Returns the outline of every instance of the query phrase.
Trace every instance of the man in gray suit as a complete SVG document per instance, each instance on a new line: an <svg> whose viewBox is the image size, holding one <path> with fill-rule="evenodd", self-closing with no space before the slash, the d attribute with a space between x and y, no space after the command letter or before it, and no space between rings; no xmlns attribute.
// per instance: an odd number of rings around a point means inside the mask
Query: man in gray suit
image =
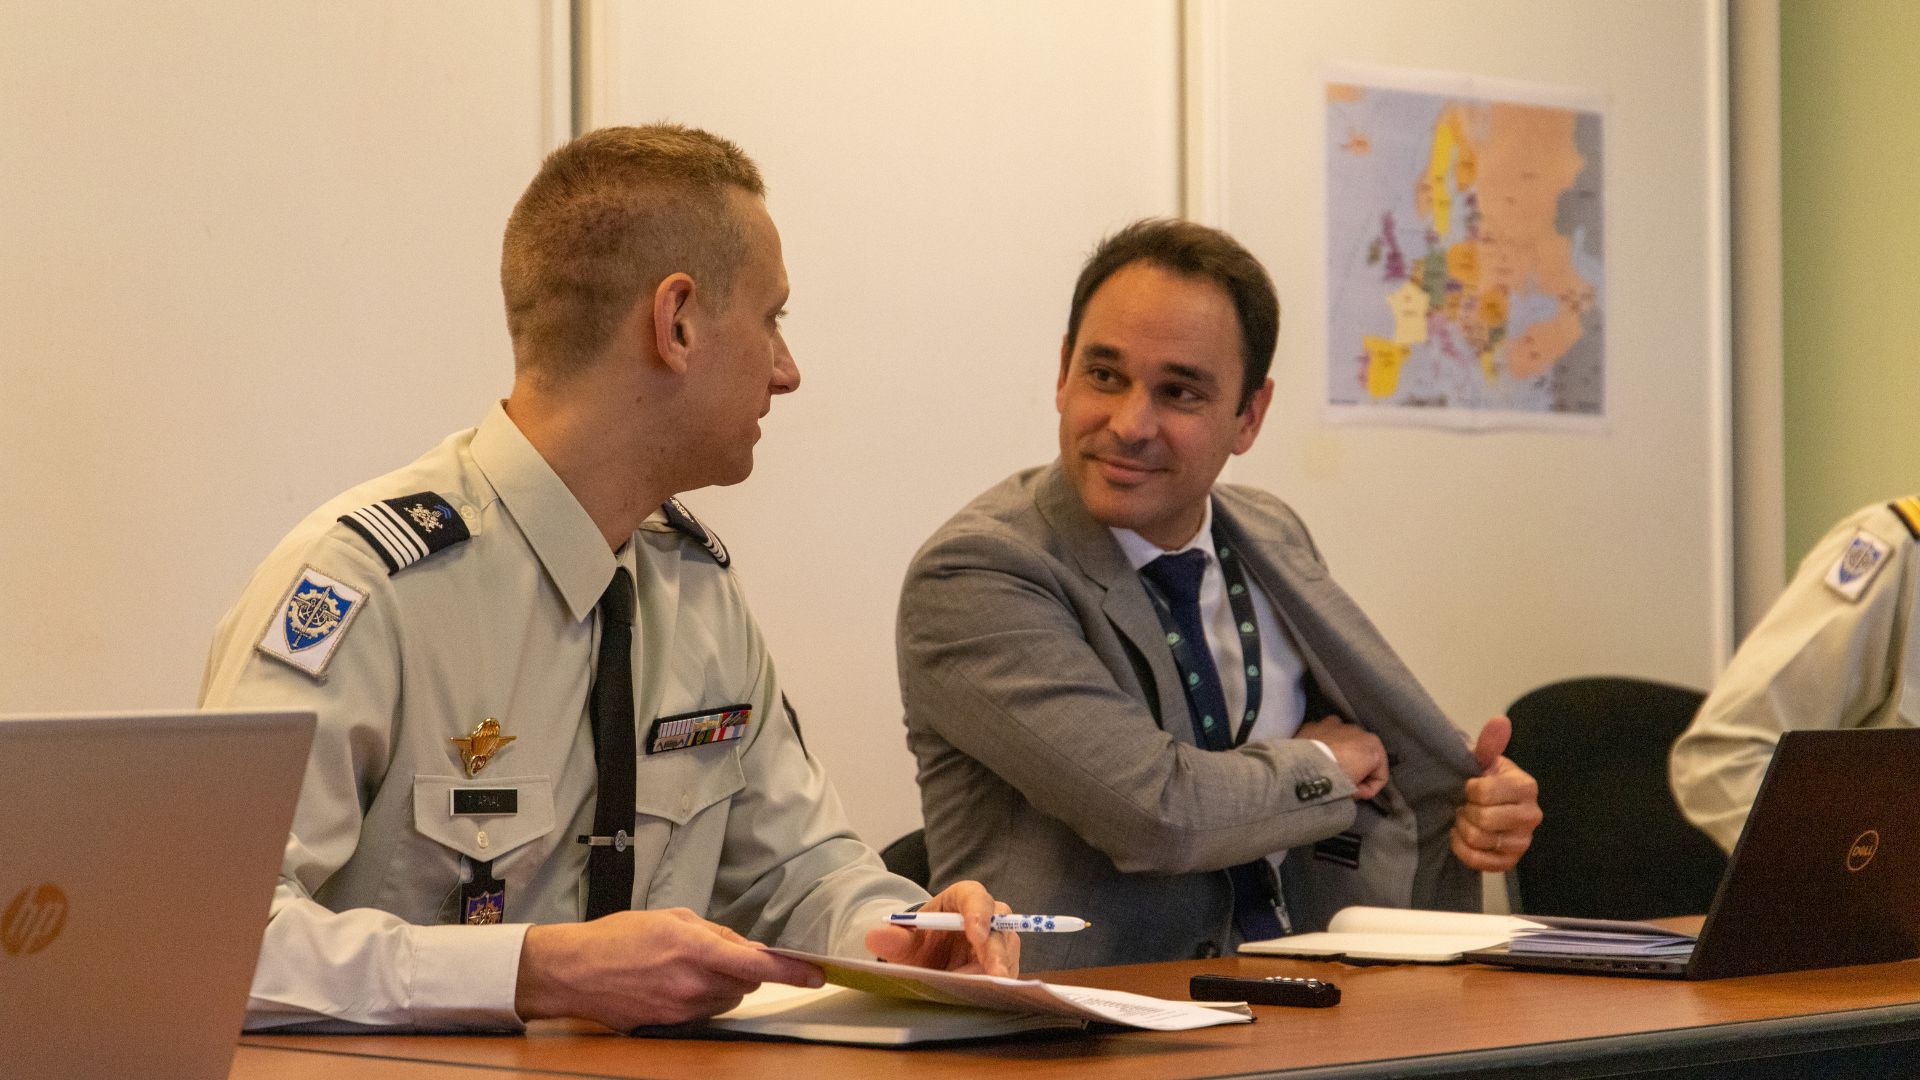
<svg viewBox="0 0 1920 1080"><path fill-rule="evenodd" d="M1054 464L1019 473L979 497L931 537L910 566L899 613L898 654L910 745L916 754L934 880L978 879L1020 911L1083 915L1095 924L1086 932L1029 937L1022 958L1028 971L1215 955L1241 941L1321 928L1347 904L1477 909L1480 872L1511 869L1540 818L1533 779L1501 755L1511 726L1494 717L1472 750L1326 569L1303 524L1283 503L1260 490L1214 483L1227 459L1251 447L1270 401L1279 304L1263 267L1230 236L1186 221L1146 220L1105 240L1083 268L1071 305L1057 385L1061 455Z"/></svg>

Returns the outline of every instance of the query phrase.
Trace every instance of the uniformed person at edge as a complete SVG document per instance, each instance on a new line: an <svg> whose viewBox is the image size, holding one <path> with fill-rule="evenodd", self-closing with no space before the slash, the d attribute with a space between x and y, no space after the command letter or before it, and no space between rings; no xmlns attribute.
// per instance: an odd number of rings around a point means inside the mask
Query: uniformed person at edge
<svg viewBox="0 0 1920 1080"><path fill-rule="evenodd" d="M1835 524L1804 558L1791 582L1742 644L1670 755L1670 781L1685 816L1729 852L1736 845L1781 733L1792 730L1828 730L1920 725L1920 639L1912 631L1920 610L1920 496L1864 507Z"/></svg>
<svg viewBox="0 0 1920 1080"><path fill-rule="evenodd" d="M321 717L249 1001L252 1029L320 1022L436 1029L513 1028L538 1017L581 1016L620 1029L723 1012L760 982L818 985L814 967L766 953L759 943L996 974L1017 972L1018 942L986 927L997 906L975 882L933 896L889 872L847 826L833 790L805 747L723 548L672 496L749 476L761 416L800 379L779 327L789 288L757 167L732 143L698 130L665 125L594 131L550 155L507 222L501 270L516 369L510 397L410 465L346 492L307 518L269 555L218 630L202 692L204 705L310 707ZM919 903L968 916L962 935L876 927L885 914Z"/></svg>

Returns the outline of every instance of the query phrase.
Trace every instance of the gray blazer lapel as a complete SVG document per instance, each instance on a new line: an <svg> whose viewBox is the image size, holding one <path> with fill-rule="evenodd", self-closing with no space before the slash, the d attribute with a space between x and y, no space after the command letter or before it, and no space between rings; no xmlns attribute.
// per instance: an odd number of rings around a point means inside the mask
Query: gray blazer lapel
<svg viewBox="0 0 1920 1080"><path fill-rule="evenodd" d="M1035 504L1079 572L1105 592L1101 608L1117 631L1146 661L1154 683L1149 689L1157 698L1156 714L1163 730L1178 741L1193 743L1187 709L1169 647L1165 644L1164 633L1137 574L1106 527L1091 518L1057 460L1035 484Z"/></svg>
<svg viewBox="0 0 1920 1080"><path fill-rule="evenodd" d="M1257 536L1245 527L1225 501L1215 495L1215 519L1222 523L1286 625L1320 688L1348 719L1359 721L1375 731L1396 757L1404 756L1400 744L1409 739L1464 778L1478 771L1468 746L1350 597L1329 578L1304 538L1262 529Z"/></svg>

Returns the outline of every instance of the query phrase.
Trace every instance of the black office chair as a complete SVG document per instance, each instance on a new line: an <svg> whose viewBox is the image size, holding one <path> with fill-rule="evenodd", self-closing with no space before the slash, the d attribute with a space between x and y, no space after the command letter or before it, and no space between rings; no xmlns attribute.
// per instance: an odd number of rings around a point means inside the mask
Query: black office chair
<svg viewBox="0 0 1920 1080"><path fill-rule="evenodd" d="M1706 912L1728 860L1715 843L1684 819L1674 801L1667 778L1668 749L1699 709L1705 695L1701 691L1633 678L1597 677L1558 681L1525 694L1508 709L1514 733L1506 755L1537 778L1544 820L1517 866L1516 912L1632 920Z"/></svg>
<svg viewBox="0 0 1920 1080"><path fill-rule="evenodd" d="M880 852L883 862L888 870L912 881L924 888L929 887L930 867L924 829L917 829L895 840Z"/></svg>

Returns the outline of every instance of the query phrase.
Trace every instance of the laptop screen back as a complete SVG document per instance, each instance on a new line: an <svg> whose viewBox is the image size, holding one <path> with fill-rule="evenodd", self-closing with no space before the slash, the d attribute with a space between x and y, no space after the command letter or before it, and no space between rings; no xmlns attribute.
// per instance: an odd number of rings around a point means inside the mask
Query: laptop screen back
<svg viewBox="0 0 1920 1080"><path fill-rule="evenodd" d="M1920 800L1915 797L1920 775L1920 729L1897 729L1789 732L1783 736L1702 931L1687 974L1696 979L1895 960L1920 956Z"/></svg>
<svg viewBox="0 0 1920 1080"><path fill-rule="evenodd" d="M314 726L312 713L255 711L0 718L0 1006L0 1071L22 1077L147 1076L224 1078L228 1073Z"/></svg>

